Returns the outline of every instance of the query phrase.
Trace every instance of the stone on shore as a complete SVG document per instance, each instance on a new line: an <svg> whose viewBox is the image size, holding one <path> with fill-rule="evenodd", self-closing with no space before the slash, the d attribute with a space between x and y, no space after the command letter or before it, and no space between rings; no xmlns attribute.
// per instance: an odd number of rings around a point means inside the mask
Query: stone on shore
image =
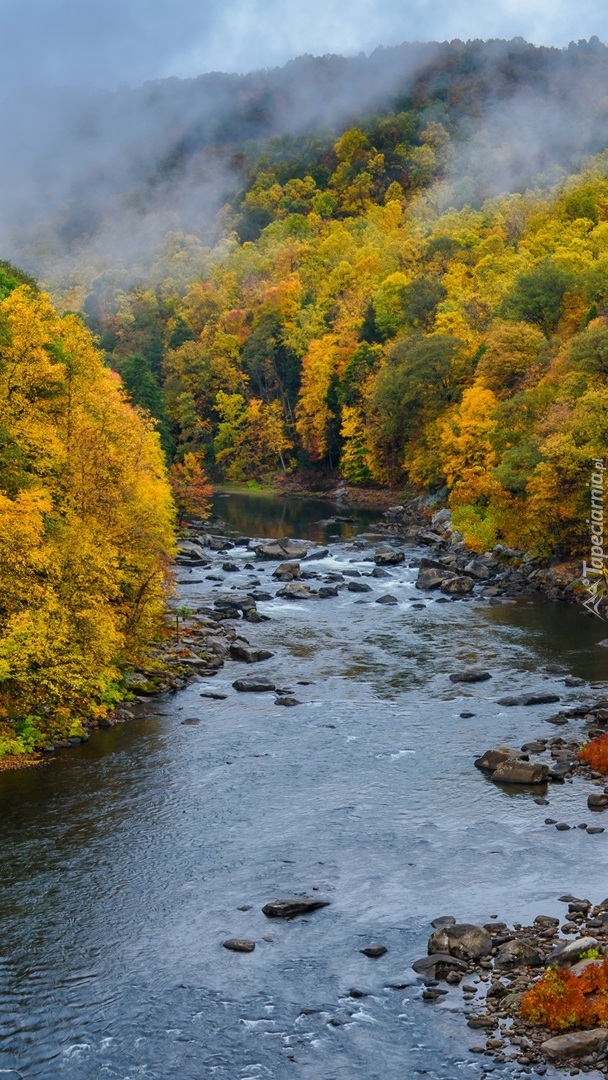
<svg viewBox="0 0 608 1080"><path fill-rule="evenodd" d="M467 971L467 966L466 962L448 953L434 953L421 958L415 961L412 965L413 970L418 974L436 977L442 972L455 971Z"/></svg>
<svg viewBox="0 0 608 1080"><path fill-rule="evenodd" d="M585 936L573 941L560 942L555 949L550 953L547 959L547 966L566 967L576 963L581 958L581 954L591 949L598 949L599 945L598 940L590 936Z"/></svg>
<svg viewBox="0 0 608 1080"><path fill-rule="evenodd" d="M429 955L441 953L451 955L463 960L478 959L490 954L492 950L492 939L490 934L485 928L471 924L462 924L457 923L435 929L428 942L428 951Z"/></svg>
<svg viewBox="0 0 608 1080"><path fill-rule="evenodd" d="M468 577L456 576L458 577L452 577L442 583L440 587L442 592L448 595L465 595L471 592L474 587L474 581Z"/></svg>
<svg viewBox="0 0 608 1080"><path fill-rule="evenodd" d="M595 1028L589 1030L573 1032L564 1035L556 1036L546 1041L541 1044L541 1050L551 1061L558 1061L590 1056L604 1051L608 1038L608 1028Z"/></svg>

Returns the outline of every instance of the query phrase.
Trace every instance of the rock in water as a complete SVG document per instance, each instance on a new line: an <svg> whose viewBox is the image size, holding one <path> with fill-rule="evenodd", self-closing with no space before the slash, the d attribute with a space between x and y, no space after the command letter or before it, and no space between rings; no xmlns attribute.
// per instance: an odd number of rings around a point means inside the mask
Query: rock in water
<svg viewBox="0 0 608 1080"><path fill-rule="evenodd" d="M485 681L492 677L489 672L478 669L470 669L459 673L449 674L450 681L454 683L471 683Z"/></svg>
<svg viewBox="0 0 608 1080"><path fill-rule="evenodd" d="M263 913L270 918L279 918L290 919L294 917L312 912L318 909L330 905L330 901L317 898L294 898L282 899L266 904L262 909Z"/></svg>
<svg viewBox="0 0 608 1080"><path fill-rule="evenodd" d="M492 780L502 783L518 785L538 784L546 782L549 771L548 765L522 761L508 760L498 765L492 775Z"/></svg>
<svg viewBox="0 0 608 1080"><path fill-rule="evenodd" d="M403 551L397 551L387 546L378 550L373 558L377 566L396 565L401 563L405 560L405 555Z"/></svg>
<svg viewBox="0 0 608 1080"><path fill-rule="evenodd" d="M388 951L387 947L380 945L372 945L359 950L362 954L370 958L379 958L386 954Z"/></svg>
<svg viewBox="0 0 608 1080"><path fill-rule="evenodd" d="M231 938L222 943L223 947L232 951L244 953L249 953L254 951L255 947L255 942L247 939L237 938Z"/></svg>
<svg viewBox="0 0 608 1080"><path fill-rule="evenodd" d="M271 682L259 679L238 679L232 684L234 689L240 692L268 692L276 690L276 684Z"/></svg>
<svg viewBox="0 0 608 1080"><path fill-rule="evenodd" d="M235 643L230 645L229 652L232 659L248 663L253 663L260 662L272 658L274 654L268 650L256 649L249 646Z"/></svg>
<svg viewBox="0 0 608 1080"><path fill-rule="evenodd" d="M305 557L309 550L308 543L287 538L283 538L278 540L273 540L256 545L254 549L257 559L274 560L298 560Z"/></svg>
<svg viewBox="0 0 608 1080"><path fill-rule="evenodd" d="M509 696L498 699L497 704L503 706L528 706L538 704L548 704L560 701L559 695L552 693L529 693L515 696Z"/></svg>

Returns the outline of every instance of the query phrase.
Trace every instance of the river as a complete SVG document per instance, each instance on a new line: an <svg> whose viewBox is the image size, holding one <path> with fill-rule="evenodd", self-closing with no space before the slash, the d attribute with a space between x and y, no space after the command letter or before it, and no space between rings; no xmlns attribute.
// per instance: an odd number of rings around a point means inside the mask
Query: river
<svg viewBox="0 0 608 1080"><path fill-rule="evenodd" d="M523 1075L521 1068L472 1057L467 1048L480 1039L465 1024L458 987L440 1004L426 1004L410 963L425 953L431 918L448 914L469 922L528 920L539 914L564 915L556 896L567 891L599 901L608 892L605 869L608 835L556 831L543 823L546 815L575 824L589 818L583 781L549 786L549 807L539 807L529 789L504 792L473 767L473 758L489 747L556 733L545 721L555 707L501 708L494 702L504 693L540 689L558 692L563 703L579 704L590 691L564 688L563 676L545 672L548 663L591 681L607 677L602 623L568 607L530 600L492 604L474 599L443 603L414 589L413 547L389 580L368 579L373 592L298 603L275 598L257 605L270 621L242 627L247 638L275 655L252 670L293 691L302 705L278 709L271 694L238 694L231 684L253 668L231 661L216 675L144 705L137 720L94 736L47 767L0 774L0 1080L139 1080L263 1080L400 1080L420 1076L432 1080ZM353 523L319 526L337 507L317 502L234 495L216 500L216 509L237 535L293 535L331 543L330 555L310 569L369 573L376 541L365 533L378 514L357 512ZM244 569L252 554L239 546L228 554L242 568L217 583L194 571L181 570L180 596L193 607L234 586L249 587L254 578L275 595L271 562ZM290 922L266 919L260 908L270 900L303 892L331 900L331 906ZM448 674L468 666L488 668L492 680L468 686L450 684ZM241 956L220 947L232 935L256 940L255 952ZM382 959L369 959L358 950L379 942L389 949ZM387 590L399 600L393 607L373 603ZM223 701L200 697L209 689L227 695ZM577 732L575 721L558 734ZM368 996L349 997L354 986Z"/></svg>

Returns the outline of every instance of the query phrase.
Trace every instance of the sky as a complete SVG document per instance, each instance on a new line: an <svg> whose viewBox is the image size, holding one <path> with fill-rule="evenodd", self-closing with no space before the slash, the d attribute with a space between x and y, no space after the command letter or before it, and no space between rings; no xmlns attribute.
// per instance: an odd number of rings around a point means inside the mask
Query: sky
<svg viewBox="0 0 608 1080"><path fill-rule="evenodd" d="M305 52L320 55L333 52L350 55L401 42L520 36L536 44L564 46L570 42L596 35L605 43L608 38L608 7L603 0L473 0L235 0L0 0L0 94L4 97L24 86L89 85L111 87L171 76L188 77L211 71L244 72L281 64Z"/></svg>

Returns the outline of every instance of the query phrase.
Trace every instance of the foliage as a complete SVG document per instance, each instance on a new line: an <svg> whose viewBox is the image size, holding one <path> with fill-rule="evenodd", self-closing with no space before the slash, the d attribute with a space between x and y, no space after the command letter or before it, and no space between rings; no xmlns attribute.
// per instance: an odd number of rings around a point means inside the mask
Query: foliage
<svg viewBox="0 0 608 1080"><path fill-rule="evenodd" d="M562 1031L608 1025L608 960L589 965L577 975L567 968L548 968L541 978L523 994L520 1007L522 1017L529 1023L542 1025L554 1031Z"/></svg>
<svg viewBox="0 0 608 1080"><path fill-rule="evenodd" d="M604 734L593 739L586 743L579 752L578 756L580 760L591 766L594 771L606 774L608 774L608 734Z"/></svg>
<svg viewBox="0 0 608 1080"><path fill-rule="evenodd" d="M14 288L0 304L0 319L6 331L0 344L0 717L4 751L24 752L52 738L81 731L82 721L100 715L115 698L121 665L140 656L159 625L164 607L167 564L172 548L172 507L162 453L151 420L129 404L119 379L105 365L78 316L58 316L47 297L25 285Z"/></svg>
<svg viewBox="0 0 608 1080"><path fill-rule="evenodd" d="M178 524L181 525L185 517L195 517L204 519L209 516L209 507L213 491L199 457L192 453L186 453L182 462L176 462L171 465L170 472L170 481L172 493L178 513Z"/></svg>

